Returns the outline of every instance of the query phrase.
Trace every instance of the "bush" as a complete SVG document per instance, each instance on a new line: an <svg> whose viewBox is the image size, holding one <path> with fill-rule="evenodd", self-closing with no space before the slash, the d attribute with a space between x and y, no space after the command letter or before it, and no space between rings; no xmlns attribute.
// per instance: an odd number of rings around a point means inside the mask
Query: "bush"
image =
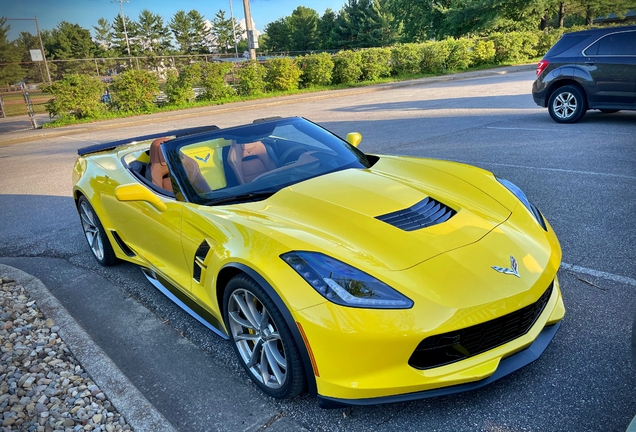
<svg viewBox="0 0 636 432"><path fill-rule="evenodd" d="M390 76L391 72L391 48L369 48L361 51L361 59L362 79L366 81L374 81L384 77Z"/></svg>
<svg viewBox="0 0 636 432"><path fill-rule="evenodd" d="M334 62L330 54L324 52L319 54L308 54L298 60L302 71L301 80L303 87L320 86L325 86L331 84L334 66Z"/></svg>
<svg viewBox="0 0 636 432"><path fill-rule="evenodd" d="M443 73L447 68L447 61L449 57L451 47L450 44L443 42L427 42L422 44L420 49L421 63L421 72L426 73Z"/></svg>
<svg viewBox="0 0 636 432"><path fill-rule="evenodd" d="M227 74L231 72L234 66L233 63L225 62L216 62L212 63L206 63L201 65L201 83L205 91L201 98L208 100L213 100L226 98L235 94L234 89L228 85L225 79Z"/></svg>
<svg viewBox="0 0 636 432"><path fill-rule="evenodd" d="M334 63L333 82L337 84L342 83L342 84L351 83L358 81L362 74L361 64L362 60L360 51L341 51L334 55L333 59Z"/></svg>
<svg viewBox="0 0 636 432"><path fill-rule="evenodd" d="M267 71L265 79L267 91L288 91L297 89L302 72L299 67L293 59L286 57L268 59L265 64Z"/></svg>
<svg viewBox="0 0 636 432"><path fill-rule="evenodd" d="M42 86L42 90L46 93L52 94L54 98L46 103L46 109L50 116L71 116L78 119L81 118L94 117L105 110L105 106L100 101L104 88L103 84L99 80L88 75L80 74L71 74L66 76L61 80L50 85Z"/></svg>
<svg viewBox="0 0 636 432"><path fill-rule="evenodd" d="M111 87L113 102L120 110L128 112L140 112L149 111L156 106L155 101L159 91L158 79L156 75L150 72L143 70L128 70L119 75L114 81Z"/></svg>
<svg viewBox="0 0 636 432"><path fill-rule="evenodd" d="M399 44L391 48L392 74L395 75L412 74L416 74L420 72L421 54L420 50L421 46L419 44Z"/></svg>
<svg viewBox="0 0 636 432"><path fill-rule="evenodd" d="M471 60L474 65L493 64L495 60L495 54L496 54L494 41L490 40L477 40L474 44L473 49L471 53Z"/></svg>
<svg viewBox="0 0 636 432"><path fill-rule="evenodd" d="M563 34L563 29L553 29L555 30L539 32L538 37L538 42L536 47L537 55L541 56L545 55L550 48L558 41Z"/></svg>
<svg viewBox="0 0 636 432"><path fill-rule="evenodd" d="M265 67L257 61L253 60L245 63L237 69L238 84L237 88L240 95L255 95L263 93L265 89L265 81L264 81L267 71Z"/></svg>
<svg viewBox="0 0 636 432"><path fill-rule="evenodd" d="M508 33L493 33L488 38L493 41L495 46L495 60L497 63L510 62L519 62L527 60L536 56L537 54L535 47L537 46L539 39L536 33L530 32L512 32Z"/></svg>
<svg viewBox="0 0 636 432"><path fill-rule="evenodd" d="M199 82L201 75L201 67L199 63L184 66L179 73L173 70L169 70L167 73L165 92L169 103L176 105L180 105L195 100L195 94L193 88L194 85Z"/></svg>
<svg viewBox="0 0 636 432"><path fill-rule="evenodd" d="M446 45L448 52L445 66L447 70L464 70L469 68L472 63L472 58L471 54L474 44L474 40L466 38L454 39L450 38L440 42L442 44Z"/></svg>

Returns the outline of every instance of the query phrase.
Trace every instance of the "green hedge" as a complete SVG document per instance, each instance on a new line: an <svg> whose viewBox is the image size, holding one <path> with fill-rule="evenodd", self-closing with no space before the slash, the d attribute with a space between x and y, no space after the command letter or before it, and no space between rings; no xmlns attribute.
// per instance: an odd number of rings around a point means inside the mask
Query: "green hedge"
<svg viewBox="0 0 636 432"><path fill-rule="evenodd" d="M264 66L257 61L249 61L237 68L236 75L238 79L237 90L240 95L248 96L262 94L265 90L265 78L267 70Z"/></svg>
<svg viewBox="0 0 636 432"><path fill-rule="evenodd" d="M288 91L298 89L299 82L302 72L294 59L286 57L280 57L267 60L265 66L267 69L267 73L265 77L266 87L267 91Z"/></svg>
<svg viewBox="0 0 636 432"><path fill-rule="evenodd" d="M369 81L375 81L381 78L390 76L391 72L391 62L392 56L391 49L387 47L388 48L369 48L361 51L361 60L362 80Z"/></svg>
<svg viewBox="0 0 636 432"><path fill-rule="evenodd" d="M543 55L560 38L564 31L582 30L587 27L581 27L562 30L495 33L485 37L449 39L419 43L397 44L391 47L341 51L334 55L325 53L304 55L296 59L280 57L267 60L264 65L256 61L235 64L223 62L208 63L180 64L178 73L174 69L168 72L165 90L169 103L176 106L195 101L194 86L200 83L205 91L201 99L216 100L230 97L236 93L244 96L257 95L267 91L292 91L299 87L326 86L332 84L349 84L361 81L374 81L391 75L400 76L422 74L433 74L465 70L472 66L527 62ZM156 105L156 97L159 91L157 77L148 71L130 70L121 74L110 87L112 99L112 104L101 103L100 99L105 86L95 78L80 74L73 74L43 89L55 97L45 105L50 115L80 118L97 117L109 109L117 109L128 112L142 112L152 110ZM234 87L228 85L226 78L232 71L236 79Z"/></svg>
<svg viewBox="0 0 636 432"><path fill-rule="evenodd" d="M334 62L331 55L325 52L318 54L309 54L299 58L299 64L302 71L301 80L303 87L324 86L331 84L334 66Z"/></svg>
<svg viewBox="0 0 636 432"><path fill-rule="evenodd" d="M334 65L333 78L333 84L347 84L357 82L362 75L362 69L361 65L362 61L361 51L346 51L342 50L333 56Z"/></svg>
<svg viewBox="0 0 636 432"><path fill-rule="evenodd" d="M42 87L43 93L48 93L54 96L45 106L50 116L69 116L77 119L96 116L101 112L105 111L106 107L100 100L104 90L104 85L96 78L83 74L71 74L66 76L61 80Z"/></svg>
<svg viewBox="0 0 636 432"><path fill-rule="evenodd" d="M201 84L204 89L204 93L201 98L205 100L216 100L230 97L236 93L234 89L226 82L226 76L232 71L234 67L233 63L225 62L216 62L212 63L206 63L201 66Z"/></svg>

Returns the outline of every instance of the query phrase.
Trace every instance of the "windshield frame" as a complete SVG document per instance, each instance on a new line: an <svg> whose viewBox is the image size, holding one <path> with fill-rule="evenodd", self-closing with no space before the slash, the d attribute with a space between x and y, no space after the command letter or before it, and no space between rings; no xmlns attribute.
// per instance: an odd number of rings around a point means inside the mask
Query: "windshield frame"
<svg viewBox="0 0 636 432"><path fill-rule="evenodd" d="M174 139L167 141L160 146L162 150L172 178L176 199L201 205L214 205L217 200L221 206L230 203L263 200L282 189L289 186L334 172L353 168L364 169L368 168L372 165L364 153L341 138L321 126L302 117L289 117L228 128ZM275 183L260 180L259 187L251 182L229 186L203 193L197 192L187 175L181 159L183 155L180 151L183 147L230 136L237 137L236 143L264 139L265 135L272 132L278 127L287 125L296 126L305 127L328 139L328 143L320 140L316 140L334 152L334 157L339 158L351 155L351 160L331 169L326 169L314 175L309 175L305 178ZM225 167L227 160L223 160L223 169L227 172L231 167ZM306 134L311 138L316 139L314 135Z"/></svg>

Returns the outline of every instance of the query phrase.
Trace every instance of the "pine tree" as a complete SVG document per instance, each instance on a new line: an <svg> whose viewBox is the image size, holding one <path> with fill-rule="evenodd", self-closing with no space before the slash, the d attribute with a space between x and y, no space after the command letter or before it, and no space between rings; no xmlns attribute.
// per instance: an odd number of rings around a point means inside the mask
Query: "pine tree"
<svg viewBox="0 0 636 432"><path fill-rule="evenodd" d="M15 42L10 42L7 37L10 26L6 24L6 19L0 17L0 63L17 63L15 64L3 65L0 69L0 85L14 84L23 79L25 73L18 63L21 61L21 55Z"/></svg>

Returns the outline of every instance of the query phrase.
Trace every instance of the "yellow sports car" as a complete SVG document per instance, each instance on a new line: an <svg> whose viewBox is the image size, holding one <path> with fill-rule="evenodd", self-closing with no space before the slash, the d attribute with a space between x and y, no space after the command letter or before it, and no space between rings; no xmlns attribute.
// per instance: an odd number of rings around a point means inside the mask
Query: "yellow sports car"
<svg viewBox="0 0 636 432"><path fill-rule="evenodd" d="M91 252L102 265L111 265L122 259L139 265L151 283L207 327L229 341L250 378L269 396L288 399L307 389L325 407L404 401L454 393L481 387L537 359L554 336L565 313L557 276L562 254L556 235L540 212L514 184L479 168L448 161L366 154L357 148L362 136L351 132L344 140L308 120L296 117L259 119L248 125L224 129L213 127L184 130L80 149L73 173L73 194Z"/></svg>

